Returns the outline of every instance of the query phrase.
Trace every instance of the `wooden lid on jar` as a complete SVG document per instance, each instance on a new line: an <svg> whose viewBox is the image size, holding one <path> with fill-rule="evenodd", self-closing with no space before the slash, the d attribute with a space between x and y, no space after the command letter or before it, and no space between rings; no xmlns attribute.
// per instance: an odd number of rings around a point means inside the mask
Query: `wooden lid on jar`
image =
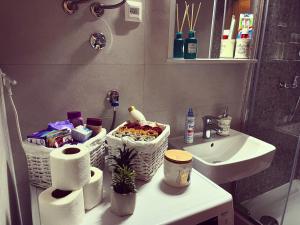
<svg viewBox="0 0 300 225"><path fill-rule="evenodd" d="M179 164L184 164L188 163L192 161L192 154L191 154L188 152L183 150L179 150L174 149L170 150L167 150L164 155L165 159L171 162Z"/></svg>

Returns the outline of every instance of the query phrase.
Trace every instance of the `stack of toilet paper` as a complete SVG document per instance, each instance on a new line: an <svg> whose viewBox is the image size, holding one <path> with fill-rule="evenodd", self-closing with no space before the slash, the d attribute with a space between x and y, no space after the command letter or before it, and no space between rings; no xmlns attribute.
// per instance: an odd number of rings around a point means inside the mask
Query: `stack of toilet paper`
<svg viewBox="0 0 300 225"><path fill-rule="evenodd" d="M103 172L97 168L93 167L90 167L90 155L88 150L82 147L65 147L67 148L53 150L50 155L50 162L52 182L52 186L44 191L39 196L39 204L41 223L43 225L79 225L82 221L85 213L85 209L88 210L96 206L102 201L103 179Z"/></svg>

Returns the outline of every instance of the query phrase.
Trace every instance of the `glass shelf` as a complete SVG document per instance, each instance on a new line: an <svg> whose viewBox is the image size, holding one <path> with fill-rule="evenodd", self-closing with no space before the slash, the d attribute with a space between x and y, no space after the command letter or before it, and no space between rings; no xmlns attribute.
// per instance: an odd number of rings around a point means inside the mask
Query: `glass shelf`
<svg viewBox="0 0 300 225"><path fill-rule="evenodd" d="M229 59L213 58L209 59L205 58L189 59L180 59L170 58L166 60L168 64L215 64L230 63L234 64L249 63L256 63L257 61L257 59Z"/></svg>
<svg viewBox="0 0 300 225"><path fill-rule="evenodd" d="M262 0L237 0L231 1L225 0L185 0L170 0L170 12L169 33L168 56L167 63L193 64L204 63L255 63L257 62L256 58L260 34L261 25L261 21L263 17L264 1ZM199 1L203 2L202 3L198 21L195 26L198 41L198 55L199 59L193 60L173 59L173 47L175 35L178 30L176 26L176 4L178 4L179 10L179 17L183 18L185 6L185 3L190 4L194 3L198 4ZM232 16L234 15L236 19L236 24L233 37L237 37L239 18L242 12L247 12L253 14L254 20L253 28L255 28L253 34L250 45L250 59L219 59L221 39L224 28L228 29L231 24ZM183 35L185 38L189 30L188 26L183 26Z"/></svg>
<svg viewBox="0 0 300 225"><path fill-rule="evenodd" d="M269 59L271 60L267 60L265 61L276 62L300 62L300 59Z"/></svg>

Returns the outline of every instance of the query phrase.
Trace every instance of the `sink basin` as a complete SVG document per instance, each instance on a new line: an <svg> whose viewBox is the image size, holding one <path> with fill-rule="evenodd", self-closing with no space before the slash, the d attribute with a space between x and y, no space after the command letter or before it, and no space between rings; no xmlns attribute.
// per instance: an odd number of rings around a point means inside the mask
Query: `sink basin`
<svg viewBox="0 0 300 225"><path fill-rule="evenodd" d="M272 145L253 137L231 129L230 131L230 135L226 137L216 136L214 138L206 140L199 135L195 137L195 144L184 144L181 138L175 138L170 140L170 146L188 151L193 155L193 167L201 173L218 184L226 183L238 180L260 172L269 167L273 159L276 148Z"/></svg>

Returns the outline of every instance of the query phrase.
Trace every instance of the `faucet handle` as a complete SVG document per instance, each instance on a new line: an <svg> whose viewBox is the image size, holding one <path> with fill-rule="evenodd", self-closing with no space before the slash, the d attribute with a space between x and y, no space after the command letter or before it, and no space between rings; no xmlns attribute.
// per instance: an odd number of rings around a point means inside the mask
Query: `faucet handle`
<svg viewBox="0 0 300 225"><path fill-rule="evenodd" d="M209 115L205 115L207 116L202 117L204 124L211 124L212 122L212 120L216 120L217 118L217 117Z"/></svg>

